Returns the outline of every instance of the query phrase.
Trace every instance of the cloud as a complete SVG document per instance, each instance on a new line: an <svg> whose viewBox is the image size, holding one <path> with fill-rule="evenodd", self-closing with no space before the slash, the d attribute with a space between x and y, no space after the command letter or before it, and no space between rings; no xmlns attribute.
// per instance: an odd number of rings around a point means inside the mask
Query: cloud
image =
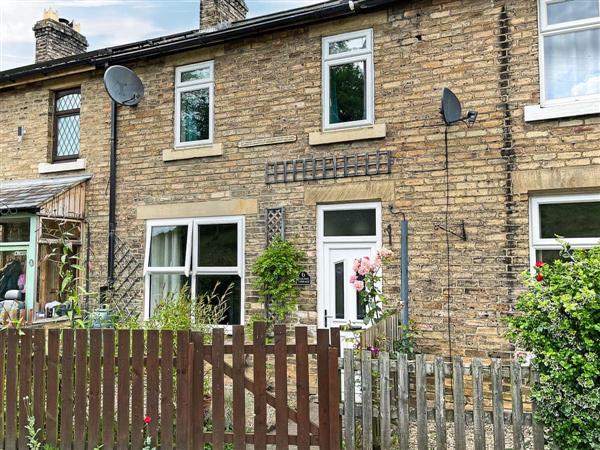
<svg viewBox="0 0 600 450"><path fill-rule="evenodd" d="M579 83L572 87L571 92L571 96L577 97L578 96L584 96L589 95L600 94L600 75L595 75L597 76L592 76L583 82Z"/></svg>

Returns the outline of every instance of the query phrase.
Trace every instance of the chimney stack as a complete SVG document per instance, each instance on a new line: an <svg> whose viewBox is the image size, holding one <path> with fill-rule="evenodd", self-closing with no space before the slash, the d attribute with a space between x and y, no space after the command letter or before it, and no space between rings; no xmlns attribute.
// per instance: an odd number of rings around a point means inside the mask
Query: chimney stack
<svg viewBox="0 0 600 450"><path fill-rule="evenodd" d="M226 27L229 23L245 19L248 12L248 8L244 0L200 0L200 31L205 32L212 31Z"/></svg>
<svg viewBox="0 0 600 450"><path fill-rule="evenodd" d="M59 17L56 11L51 9L44 10L44 17L34 25L33 30L35 34L36 42L36 52L35 59L36 63L70 56L86 52L88 45L87 39L80 32L80 25L71 21Z"/></svg>

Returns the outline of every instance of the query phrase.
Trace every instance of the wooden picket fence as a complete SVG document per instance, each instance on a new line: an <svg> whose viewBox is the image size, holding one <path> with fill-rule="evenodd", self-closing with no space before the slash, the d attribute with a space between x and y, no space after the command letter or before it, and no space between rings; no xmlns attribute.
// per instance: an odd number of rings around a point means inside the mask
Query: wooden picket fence
<svg viewBox="0 0 600 450"><path fill-rule="evenodd" d="M267 344L265 323L255 323L251 344L246 343L243 326L234 326L232 340L226 343L223 328L213 329L209 344L201 332L45 329L4 330L0 332L0 448L11 450L28 448L27 422L33 419L38 439L61 449L141 449L147 436L151 437L152 445L164 449L201 449L209 442L213 449L223 449L228 442L236 449L246 449L248 444L259 450L272 443L278 449L287 449L291 444L305 450L315 445L322 449L339 450L341 443L340 417L339 330L318 330L316 344L308 344L307 328L299 327L294 330L295 343L288 343L286 326L275 326L273 344ZM309 398L311 390L309 364L317 366L318 418L311 417ZM225 422L225 389L232 393L232 426L227 428ZM268 407L274 415L274 433L268 429ZM253 411L247 415L247 394L252 394ZM274 391L267 387L267 371L274 383ZM143 422L146 415L152 419L148 425ZM289 397L295 397L295 404L291 408Z"/></svg>
<svg viewBox="0 0 600 450"><path fill-rule="evenodd" d="M401 312L398 311L371 326L360 331L359 340L360 338L360 348L365 349L371 346L377 347L385 351L393 351L393 344L401 338Z"/></svg>
<svg viewBox="0 0 600 450"><path fill-rule="evenodd" d="M347 349L339 362L343 373L343 437L345 448L361 448L365 450L373 448L406 450L410 449L427 450L434 446L440 450L450 448L461 450L467 449L467 435L475 450L486 450L486 444L493 443L494 450L504 450L507 446L507 428L512 427L512 450L525 450L525 441L531 442L533 450L543 450L545 441L543 427L532 419L532 405L526 402L528 413L524 413L524 395L529 392L528 385L536 381L536 373L512 360L507 366L499 359L492 359L490 364L483 364L479 357L466 364L461 357L454 357L451 363L440 357L428 362L423 355L417 355L413 361L401 354L380 353L375 359L369 351L362 351L358 360L351 349ZM453 421L454 435L453 444L448 440L447 425L449 420ZM431 441L431 421L435 421L435 443ZM491 422L492 432L486 434L486 422ZM505 403L510 404L511 410L505 411Z"/></svg>

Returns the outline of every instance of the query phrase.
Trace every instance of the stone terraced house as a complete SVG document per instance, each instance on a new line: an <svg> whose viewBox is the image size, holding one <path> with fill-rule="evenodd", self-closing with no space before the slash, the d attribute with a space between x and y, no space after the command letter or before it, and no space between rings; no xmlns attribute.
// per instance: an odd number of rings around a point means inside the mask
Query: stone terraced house
<svg viewBox="0 0 600 450"><path fill-rule="evenodd" d="M591 246L600 238L600 0L338 0L249 19L244 0L202 0L199 30L88 52L86 40L76 25L50 11L35 26L36 64L0 72L0 264L7 289L0 288L0 297L10 305L20 302L43 322L56 301L60 274L48 254L58 227L68 226L77 251L90 266L88 287L102 293L107 282L111 124L111 101L103 85L103 72L112 65L124 65L136 72L145 86L145 98L135 107L118 106L117 134L115 293L147 318L159 297L188 283L196 294L219 282L235 284L226 323L242 323L262 307L252 286L251 266L271 238L281 235L308 254L304 266L312 281L301 289L301 301L292 322L323 327L361 320L355 293L348 282L353 258L373 253L382 245L393 249L396 262L384 267L384 289L394 305L400 297L400 221L404 215L409 223L409 314L422 334L419 343L424 351L447 351L449 329L454 352L466 355L497 355L511 350L503 336L502 317L509 312L521 288L519 274L537 260L558 258L556 234L577 246ZM459 97L465 110L478 111L476 124L448 126L448 163L445 159L445 127L440 112L441 92L446 86Z"/></svg>

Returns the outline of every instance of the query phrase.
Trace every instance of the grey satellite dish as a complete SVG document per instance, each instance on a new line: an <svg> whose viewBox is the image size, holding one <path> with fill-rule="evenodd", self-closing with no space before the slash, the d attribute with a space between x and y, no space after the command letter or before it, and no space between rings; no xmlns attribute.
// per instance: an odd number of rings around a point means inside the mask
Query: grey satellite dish
<svg viewBox="0 0 600 450"><path fill-rule="evenodd" d="M450 125L459 122L462 118L462 110L460 102L454 93L448 88L443 88L442 99L441 111L444 121L446 125Z"/></svg>
<svg viewBox="0 0 600 450"><path fill-rule="evenodd" d="M143 84L137 75L133 71L123 66L115 65L108 68L104 74L104 82L105 88L112 100L121 105L128 106L135 106L141 101L144 95L144 88Z"/></svg>

